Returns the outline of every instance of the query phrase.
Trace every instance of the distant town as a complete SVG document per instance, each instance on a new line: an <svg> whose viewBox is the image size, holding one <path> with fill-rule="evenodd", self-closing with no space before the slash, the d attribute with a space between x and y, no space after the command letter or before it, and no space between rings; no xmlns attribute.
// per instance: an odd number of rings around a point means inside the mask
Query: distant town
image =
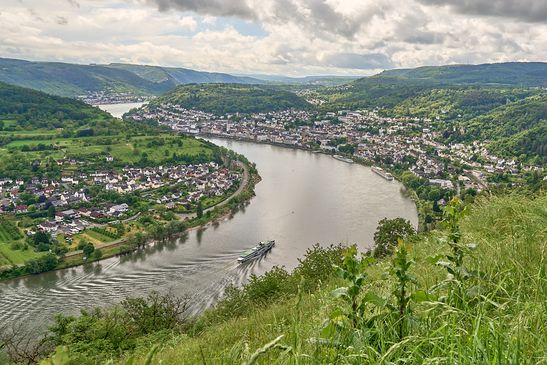
<svg viewBox="0 0 547 365"><path fill-rule="evenodd" d="M117 92L110 89L105 90L91 92L85 93L87 94L77 96L77 100L78 99L88 104L93 105L103 105L112 104L131 103L146 102L151 100L153 97L142 95L137 95L131 92Z"/></svg>
<svg viewBox="0 0 547 365"><path fill-rule="evenodd" d="M248 140L258 142L278 144L321 151L334 154L343 154L388 167L398 164L407 166L414 175L428 180L430 184L445 189L473 189L477 191L487 189L495 174L507 174L517 177L521 172L532 171L543 173L543 167L524 165L514 160L497 157L488 152L485 142L444 144L438 141L439 133L427 127L433 120L413 118L394 118L380 116L376 110L343 111L323 113L293 110L246 115L228 114L219 116L196 110L188 110L176 105L167 104L140 109L132 113L128 117L138 121L155 121L183 133L193 135L207 135Z"/></svg>

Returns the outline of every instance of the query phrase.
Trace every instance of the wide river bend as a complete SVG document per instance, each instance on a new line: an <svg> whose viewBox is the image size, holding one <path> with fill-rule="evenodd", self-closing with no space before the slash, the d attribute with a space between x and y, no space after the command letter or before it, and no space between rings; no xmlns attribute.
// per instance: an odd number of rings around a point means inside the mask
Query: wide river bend
<svg viewBox="0 0 547 365"><path fill-rule="evenodd" d="M164 291L171 290L177 294L191 294L194 299L194 307L196 311L211 305L222 293L228 283L244 283L252 273L261 274L278 264L292 269L310 246L316 243L327 245L333 243L357 244L361 249L368 249L373 241L373 234L379 220L385 217L404 217L417 226L417 212L414 203L404 195L398 182L388 182L364 166L342 162L326 155L268 145L217 139L209 139L215 143L224 146L244 155L256 165L263 180L256 186L256 195L247 206L231 217L200 230L191 231L187 236L167 243L158 243L124 256L111 258L78 267L31 276L0 283L0 322L19 322L42 331L56 313L76 314L82 308L115 304L127 296L142 296L153 290ZM241 251L264 239L276 239L276 245L268 255L250 264L238 266L236 259Z"/></svg>

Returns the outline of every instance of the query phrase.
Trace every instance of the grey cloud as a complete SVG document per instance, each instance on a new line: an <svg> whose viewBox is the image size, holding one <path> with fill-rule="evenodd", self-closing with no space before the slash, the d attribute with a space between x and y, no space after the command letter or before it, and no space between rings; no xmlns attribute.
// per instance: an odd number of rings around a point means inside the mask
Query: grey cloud
<svg viewBox="0 0 547 365"><path fill-rule="evenodd" d="M67 18L66 18L62 16L57 16L56 19L56 23L60 25L67 25L68 23L68 22Z"/></svg>
<svg viewBox="0 0 547 365"><path fill-rule="evenodd" d="M403 41L408 43L428 45L435 44L439 44L443 43L446 38L446 34L436 32L420 31L415 31L410 34L403 37Z"/></svg>
<svg viewBox="0 0 547 365"><path fill-rule="evenodd" d="M67 0L68 3L73 6L77 8L80 8L80 6L79 2L78 2L75 0Z"/></svg>
<svg viewBox="0 0 547 365"><path fill-rule="evenodd" d="M248 19L254 19L256 16L255 12L252 10L244 0L232 0L228 1L220 0L146 0L146 2L157 6L160 11L165 11L173 9L184 11L191 11L205 15L220 16L233 16Z"/></svg>
<svg viewBox="0 0 547 365"><path fill-rule="evenodd" d="M332 54L326 57L324 61L330 66L341 68L360 69L364 70L393 68L394 66L389 57L384 54L378 53L361 54L351 53L335 53L337 54Z"/></svg>
<svg viewBox="0 0 547 365"><path fill-rule="evenodd" d="M426 5L444 6L448 6L460 13L464 14L488 16L495 16L512 18L527 22L547 22L547 0L417 0Z"/></svg>
<svg viewBox="0 0 547 365"><path fill-rule="evenodd" d="M351 16L344 15L338 12L325 0L277 0L261 2L249 2L242 0L143 0L147 3L157 6L160 11L174 10L191 11L204 15L223 16L231 16L275 24L285 24L290 23L295 24L304 30L319 37L331 34L340 35L351 40L362 26L374 16L384 17L385 5L372 4L365 10Z"/></svg>

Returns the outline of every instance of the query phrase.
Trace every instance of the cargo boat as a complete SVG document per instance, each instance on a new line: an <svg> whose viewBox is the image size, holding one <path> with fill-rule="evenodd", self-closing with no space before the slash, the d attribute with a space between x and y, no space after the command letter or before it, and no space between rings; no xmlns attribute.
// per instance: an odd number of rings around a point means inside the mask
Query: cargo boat
<svg viewBox="0 0 547 365"><path fill-rule="evenodd" d="M266 241L263 241L254 247L242 253L237 260L240 264L254 259L262 256L268 252L275 244L275 240L270 240Z"/></svg>
<svg viewBox="0 0 547 365"><path fill-rule="evenodd" d="M381 168L374 166L371 169L371 170L385 179L389 181L393 181L393 177L391 173L387 172Z"/></svg>

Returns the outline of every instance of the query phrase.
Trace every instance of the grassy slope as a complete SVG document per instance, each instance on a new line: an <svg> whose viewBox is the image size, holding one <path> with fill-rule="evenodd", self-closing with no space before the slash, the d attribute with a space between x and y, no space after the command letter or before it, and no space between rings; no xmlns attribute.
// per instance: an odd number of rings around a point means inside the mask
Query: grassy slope
<svg viewBox="0 0 547 365"><path fill-rule="evenodd" d="M396 345L387 350L392 344L386 342L384 352L376 354L361 343L354 343L355 351L366 357L338 357L338 363L378 363L380 357L385 364L399 362L406 358L411 363L420 363L427 359L436 363L457 363L466 364L489 363L535 363L547 360L544 353L546 333L544 325L547 320L544 304L547 282L545 274L546 260L547 195L533 200L517 197L492 198L477 203L462 225L465 242L478 243L478 250L468 266L486 272L492 296L485 301L464 311L435 309L420 312L422 323L415 329L415 335L407 339L404 346ZM242 363L257 349L280 335L285 335L280 343L293 348L294 354L283 353L278 349L270 350L257 361L262 364L333 363L335 351L313 345L308 339L320 336L321 324L333 307L339 304L329 295L336 282L332 282L317 294L304 296L299 303L297 299L253 311L251 315L209 327L194 337L179 336L163 343L160 351L152 363L177 364L225 364ZM442 234L438 233L423 237L414 245L411 253L416 263L412 270L422 288L428 288L444 279L445 271L427 262L427 256L447 250L436 239ZM390 292L392 283L382 279L382 274L390 267L386 261L370 268L367 288L386 295ZM142 364L149 347L144 346L137 354L137 364Z"/></svg>

